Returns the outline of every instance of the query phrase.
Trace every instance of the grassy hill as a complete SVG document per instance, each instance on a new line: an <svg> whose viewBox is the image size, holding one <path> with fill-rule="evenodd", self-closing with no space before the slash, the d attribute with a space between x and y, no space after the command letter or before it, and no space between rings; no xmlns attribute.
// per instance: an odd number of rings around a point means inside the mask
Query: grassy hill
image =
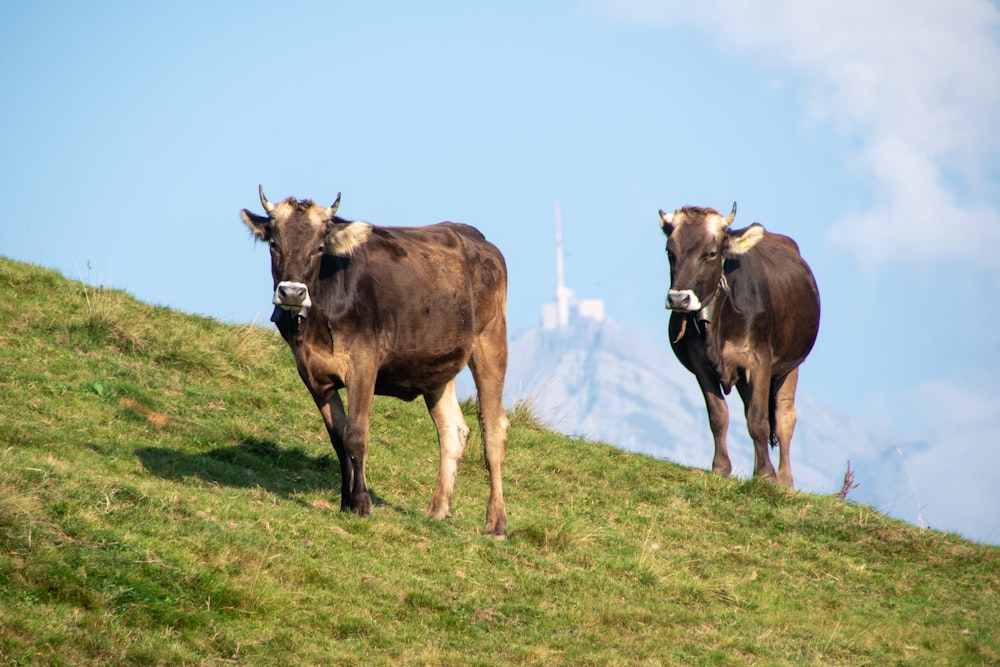
<svg viewBox="0 0 1000 667"><path fill-rule="evenodd" d="M228 325L137 302L122 292L84 286L45 269L0 260L0 665L318 664L539 665L777 664L798 665L1000 664L1000 550L889 519L865 506L714 475L541 430L524 409L514 411L505 483L511 531L506 542L480 536L488 489L472 404L465 408L474 433L456 486L454 519L439 524L423 517L435 481L438 447L423 402L376 401L369 473L376 507L369 521L339 512L339 470L324 430L283 342L264 328Z"/></svg>

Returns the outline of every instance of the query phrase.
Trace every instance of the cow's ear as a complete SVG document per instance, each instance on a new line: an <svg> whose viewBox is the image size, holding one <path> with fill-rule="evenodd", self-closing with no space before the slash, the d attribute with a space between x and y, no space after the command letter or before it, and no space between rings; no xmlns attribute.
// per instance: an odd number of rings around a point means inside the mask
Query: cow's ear
<svg viewBox="0 0 1000 667"><path fill-rule="evenodd" d="M674 229L673 220L675 214L670 214L666 213L661 209L659 213L661 221L661 229L668 238Z"/></svg>
<svg viewBox="0 0 1000 667"><path fill-rule="evenodd" d="M350 256L355 250L369 238L372 228L371 224L364 222L352 222L346 225L331 225L325 241L325 253L343 257Z"/></svg>
<svg viewBox="0 0 1000 667"><path fill-rule="evenodd" d="M271 237L271 219L266 216L260 216L253 213L246 209L242 209L240 213L241 218L243 222L257 239L265 242L269 242Z"/></svg>
<svg viewBox="0 0 1000 667"><path fill-rule="evenodd" d="M758 242L764 238L765 230L763 226L758 223L754 223L745 229L727 231L727 243L725 253L727 257L736 256L744 254L754 247Z"/></svg>

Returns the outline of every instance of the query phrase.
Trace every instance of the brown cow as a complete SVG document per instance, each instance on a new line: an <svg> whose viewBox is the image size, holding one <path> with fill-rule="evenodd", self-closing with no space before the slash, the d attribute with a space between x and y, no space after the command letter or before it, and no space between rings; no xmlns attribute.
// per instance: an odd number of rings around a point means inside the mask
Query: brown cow
<svg viewBox="0 0 1000 667"><path fill-rule="evenodd" d="M715 444L713 472L728 477L732 469L726 442L729 417L725 396L735 385L743 401L748 428L755 447L754 474L790 487L794 484L788 450L796 420L794 401L799 367L812 348L817 337L820 314L819 294L812 272L799 253L798 245L789 237L767 232L758 222L742 230L728 229L736 214L736 203L727 217L712 208L686 207L669 214L660 211L661 227L667 238L667 251L672 279L665 306L671 310L669 329L672 348L683 365L696 376L705 399ZM781 449L777 476L766 447L776 442Z"/></svg>
<svg viewBox="0 0 1000 667"><path fill-rule="evenodd" d="M410 400L422 395L437 429L440 448L440 470L427 515L439 520L449 516L458 466L470 432L455 394L455 376L468 364L478 391L479 416L491 486L484 533L503 537L508 521L502 491L502 468L506 453L508 421L501 401L507 361L506 314L507 271L503 254L474 227L447 222L425 227L382 227L336 217L340 194L330 208L291 198L271 205L260 188L260 198L266 217L242 209L241 218L255 236L270 245L275 307L272 319L295 356L298 372L320 410L341 466L341 508L368 517L373 509L365 475L370 413L375 393ZM339 390L347 388L346 416Z"/></svg>

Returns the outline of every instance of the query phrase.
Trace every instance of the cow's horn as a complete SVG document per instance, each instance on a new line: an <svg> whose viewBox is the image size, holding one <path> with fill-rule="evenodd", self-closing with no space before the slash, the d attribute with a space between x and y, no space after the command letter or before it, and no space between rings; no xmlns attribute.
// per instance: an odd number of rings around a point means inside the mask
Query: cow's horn
<svg viewBox="0 0 1000 667"><path fill-rule="evenodd" d="M263 190L262 185L259 185L259 194L261 203L265 211L270 215L274 209L274 205L269 202L266 197Z"/></svg>
<svg viewBox="0 0 1000 667"><path fill-rule="evenodd" d="M336 213L339 208L340 201L342 193L338 192L336 199L332 205L327 209L326 214L326 220L332 220Z"/></svg>
<svg viewBox="0 0 1000 667"><path fill-rule="evenodd" d="M729 226L733 221L735 217L737 209L737 205L735 201L734 201L732 209L729 215L724 218L724 226Z"/></svg>

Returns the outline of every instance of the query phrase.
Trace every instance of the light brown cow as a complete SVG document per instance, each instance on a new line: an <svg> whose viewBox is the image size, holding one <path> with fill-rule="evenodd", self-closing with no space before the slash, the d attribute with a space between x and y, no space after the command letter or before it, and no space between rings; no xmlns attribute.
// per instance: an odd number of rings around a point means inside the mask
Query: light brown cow
<svg viewBox="0 0 1000 667"><path fill-rule="evenodd" d="M375 393L410 400L422 395L436 427L440 446L440 467L428 514L439 520L449 516L458 467L470 432L455 394L455 376L468 364L478 392L480 422L491 486L484 533L504 537L508 523L502 489L502 468L506 454L508 421L501 401L507 361L506 314L507 270L502 254L475 227L445 222L427 227L381 227L335 217L341 195L330 208L290 198L272 205L259 189L265 217L243 210L240 216L256 238L270 244L275 308L272 319L295 356L298 372L320 410L341 466L341 509L368 516L373 508L364 470L369 445L369 417ZM346 388L348 407L346 415L339 391Z"/></svg>

